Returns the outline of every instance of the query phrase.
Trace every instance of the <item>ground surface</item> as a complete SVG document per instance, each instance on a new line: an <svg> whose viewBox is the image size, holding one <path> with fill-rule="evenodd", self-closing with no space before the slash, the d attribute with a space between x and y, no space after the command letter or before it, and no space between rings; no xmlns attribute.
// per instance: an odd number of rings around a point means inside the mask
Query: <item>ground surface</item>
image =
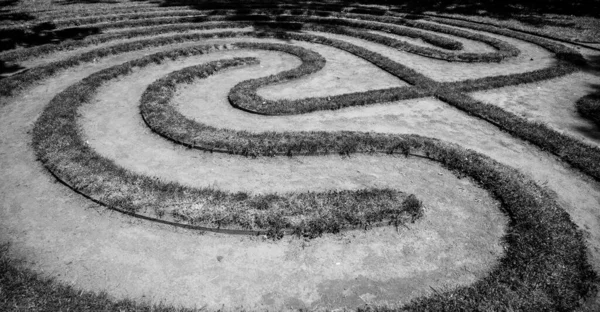
<svg viewBox="0 0 600 312"><path fill-rule="evenodd" d="M504 237L508 220L491 194L467 177L461 178L435 162L421 158L374 154L282 157L247 157L198 151L172 143L150 131L140 116L139 101L148 85L167 74L189 66L232 57L256 57L261 64L231 69L177 88L172 104L187 118L210 126L254 133L269 131L352 131L391 134L417 134L461 145L516 169L546 189L583 233L591 267L600 272L600 183L538 147L431 96L421 98L287 116L259 116L231 107L226 95L237 83L295 68L302 63L297 57L281 52L257 50L231 50L170 60L138 69L102 85L93 99L78 110L78 125L82 138L95 152L130 172L196 188L206 187L231 192L243 191L253 194L390 188L416 195L424 204L424 216L408 226L355 230L308 239L287 236L280 240L185 230L119 214L86 199L56 180L37 159L31 143L31 132L42 111L58 93L97 71L158 52L201 44L230 44L236 42L272 42L302 47L318 53L327 61L323 70L295 80L258 89L257 94L269 100L335 96L341 94L410 85L361 57L328 45L292 40L246 38L208 39L197 42L184 42L105 57L60 71L11 96L0 98L0 176L0 243L10 243L10 256L25 259L28 268L82 290L106 291L111 297L210 309L246 309L353 308L367 304L404 304L415 298L471 284L486 276L504 255ZM600 144L600 129L576 113L574 102L599 88L600 72L594 67L589 68L554 79L470 93L476 100L495 105L533 122L542 122L552 129L595 147ZM401 51L381 44L344 35L312 31L307 33L340 40L377 52L440 83L535 71L556 64L556 54L531 42L483 31L467 30L507 42L522 52L499 63L473 63L450 62ZM23 68L32 68L106 46L146 38L140 37L52 53L18 62ZM447 34L442 35L463 43L465 52L483 53L496 51L491 45ZM144 3L119 3L125 11L156 6ZM574 45L589 60L599 57L600 52ZM51 9L75 11L89 4L79 4ZM95 4L93 9L112 8L112 4ZM432 46L416 39L405 39L420 46ZM588 305L600 304L600 296L589 300ZM219 33L230 28L201 31ZM125 33L131 28L111 30ZM253 27L231 28L246 31Z"/></svg>

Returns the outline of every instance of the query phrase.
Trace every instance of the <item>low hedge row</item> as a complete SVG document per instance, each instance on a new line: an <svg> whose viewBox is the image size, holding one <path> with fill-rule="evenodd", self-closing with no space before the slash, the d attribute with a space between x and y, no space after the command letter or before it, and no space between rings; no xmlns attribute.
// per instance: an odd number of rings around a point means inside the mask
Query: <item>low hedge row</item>
<svg viewBox="0 0 600 312"><path fill-rule="evenodd" d="M165 37L145 39L132 42L128 42L112 46L95 49L91 51L62 60L54 62L41 66L33 68L22 74L0 80L0 96L10 96L30 86L36 81L46 78L60 71L97 59L112 55L139 50L146 48L163 46L177 43L202 40L214 38L227 38L247 36L255 33L253 32L233 32L229 31L225 32L202 34L183 34Z"/></svg>
<svg viewBox="0 0 600 312"><path fill-rule="evenodd" d="M452 105L473 115L488 121L513 135L536 145L542 149L550 152L556 155L569 164L596 179L600 181L600 148L589 145L569 136L552 129L544 124L536 122L529 121L512 113L508 112L497 106L478 101L467 95L462 93L458 93L452 90L441 89L436 92L436 96L442 100Z"/></svg>
<svg viewBox="0 0 600 312"><path fill-rule="evenodd" d="M357 27L388 32L399 35L422 39L427 42L440 47L450 49L462 49L462 44L458 41L421 31L404 27L399 27L391 25L377 24L373 23L371 19L363 15L349 15L353 17L363 19L363 21L352 20L344 18L346 14L336 14L336 18L324 18L300 16L281 16L275 17L263 14L253 14L257 12L265 13L264 9L248 15L239 14L235 15L227 15L211 16L203 14L197 14L189 16L171 16L155 19L131 20L91 24L100 29L109 29L114 28L150 26L190 22L197 23L215 21L264 21L283 20L330 24L337 25ZM370 40L393 42L396 48L432 57L453 61L480 62L494 61L498 62L507 57L519 55L519 51L511 45L496 39L481 35L449 28L445 32L475 40L479 40L496 47L499 51L485 54L471 53L463 53L453 54L407 43L387 37L363 32L362 36ZM391 17L380 17L380 19L387 20ZM323 13L320 11L315 14Z"/></svg>
<svg viewBox="0 0 600 312"><path fill-rule="evenodd" d="M202 125L186 118L170 105L170 101L175 91L177 85L184 82L189 83L196 79L204 77L204 68L197 66L193 66L170 74L166 77L151 84L142 96L140 107L142 117L150 129L166 138L189 147L202 149L207 151L239 154L244 156L307 155L321 155L333 153L339 153L345 155L357 152L385 152L392 153L399 151L406 154L409 150L402 143L380 146L371 142L372 138L364 135L360 140L349 138L344 131L335 136L328 135L328 139L320 138L320 144L313 144L310 139L314 133L304 133L296 134L296 139L292 140L283 134L272 132L263 133L259 135L243 132L230 131ZM304 52L300 48L276 44L238 43L236 47L243 48L276 50L301 56ZM221 140L222 136L233 138L226 141ZM380 147L374 150L372 145ZM218 140L211 140L214 136ZM247 144L243 142L254 142Z"/></svg>
<svg viewBox="0 0 600 312"><path fill-rule="evenodd" d="M163 46L180 42L216 38L224 38L250 36L271 36L316 42L331 45L362 57L378 66L384 70L401 77L411 84L430 85L432 81L415 71L394 62L378 54L342 41L304 34L282 34L247 32L221 32L209 34L186 34L157 38L140 40L97 49L60 61L55 62L32 69L20 75L14 76L0 81L0 95L9 96L27 87L37 80L45 78L61 70L110 55L138 50L149 47ZM381 101L387 101L391 99L404 99L424 95L421 91L405 88L401 88L392 95L389 94L390 90L383 90L380 95ZM345 101L349 99L348 94L334 97L335 101L327 101L331 104L325 108L331 109L343 107L351 104ZM365 98L354 101L352 105L373 104L374 95L372 91L369 95L369 99ZM240 107L245 107L251 110L254 104L262 104L261 99L252 103L240 104ZM318 108L319 103L313 102L302 107L309 107ZM318 100L323 103L324 99Z"/></svg>
<svg viewBox="0 0 600 312"><path fill-rule="evenodd" d="M33 58L56 52L72 50L100 44L122 39L130 39L143 36L152 36L175 32L185 32L193 30L204 30L245 27L253 26L253 23L235 22L217 22L213 23L191 24L176 24L127 30L127 32L110 33L87 37L81 40L70 40L55 44L47 44L38 46L30 47L26 49L12 50L0 53L0 58L6 62L10 63L21 62Z"/></svg>
<svg viewBox="0 0 600 312"><path fill-rule="evenodd" d="M364 21L335 18L324 18L301 16L281 16L274 18L264 15L233 15L219 16L197 15L198 16L168 17L158 20L154 19L125 21L121 23L105 23L104 27L116 28L120 27L161 25L165 28L152 30L131 30L126 33L108 34L92 37L82 41L68 41L58 45L50 44L30 49L5 52L0 55L5 62L14 62L56 51L76 48L106 42L113 40L145 35L152 35L169 31L182 31L186 28L176 24L189 22L194 23L226 21L267 21L278 20L297 21L359 27L402 35L421 39L434 45L450 49L462 49L462 44L458 41L417 30L369 22L367 18L361 17ZM403 50L427 56L449 60L466 61L498 61L506 57L517 55L519 51L510 45L495 45L500 51L496 53L478 54L467 53L453 54L424 47L416 46L397 40L388 37L354 31L353 33L358 34L364 38L388 45L392 45ZM249 24L239 24L225 23L220 27L209 25L198 25L190 26L189 29L200 29L223 28L230 26L248 26ZM462 33L455 33L455 35L465 35ZM486 37L480 35L480 39Z"/></svg>
<svg viewBox="0 0 600 312"><path fill-rule="evenodd" d="M598 279L586 261L585 247L580 234L566 212L541 188L521 173L478 153L436 140L414 135L393 135L353 132L272 132L252 133L216 128L186 119L168 104L181 77L186 82L197 73L202 73L196 68L188 68L174 73L150 86L142 98L142 111L148 124L154 129L161 129L194 139L194 145L206 150L246 155L284 155L369 152L400 153L406 155L421 155L439 162L459 174L469 176L500 200L503 210L511 219L505 239L508 246L505 256L489 275L471 286L413 301L400 309L413 311L450 310L501 310L510 308L520 311L544 310L549 311L560 311L575 308L581 299L596 292L593 282Z"/></svg>
<svg viewBox="0 0 600 312"><path fill-rule="evenodd" d="M354 14L350 13L346 14L346 18L352 18L391 24L398 25L442 33L459 37L471 40L483 42L499 50L499 51L504 57L517 56L520 52L517 48L506 42L492 37L471 32L459 29L431 23L427 23L415 20L406 19L393 16L377 16L361 14ZM341 17L337 14L333 14L332 17Z"/></svg>
<svg viewBox="0 0 600 312"><path fill-rule="evenodd" d="M432 94L427 92L427 88L419 87L400 87L360 92L324 97L312 97L295 100L269 100L259 96L257 92L258 88L268 85L292 80L315 72L321 69L324 64L324 60L318 65L304 65L300 68L257 79L247 80L239 83L229 91L229 101L233 106L252 113L268 115L285 115L311 112L316 110L337 109L346 107L373 104L427 96ZM288 39L322 44L330 46L349 52L370 62L385 71L410 83L420 86L431 86L435 83L424 76L409 68L393 61L379 54L343 41L313 35L297 33L288 33L283 35ZM300 55L297 55L307 62L311 61Z"/></svg>
<svg viewBox="0 0 600 312"><path fill-rule="evenodd" d="M490 25L479 24L463 21L439 18L431 17L426 18L437 23L466 28L475 30L488 32L510 37L525 41L530 42L545 48L555 54L558 59L568 61L574 64L583 66L587 63L581 54L577 50L564 45L541 37Z"/></svg>
<svg viewBox="0 0 600 312"><path fill-rule="evenodd" d="M162 16L158 15L156 18L146 19L134 19L111 21L105 21L101 23L93 24L84 24L85 27L93 26L103 30L130 27L142 27L189 22L197 23L215 21L268 21L283 20L316 23L323 23L337 25L356 27L365 27L369 29L384 31L403 36L408 36L414 38L419 38L431 44L442 48L456 50L462 49L462 43L455 40L430 33L404 27L399 27L391 25L377 24L366 21L355 21L348 19L334 18L326 18L286 15L272 15L272 10L256 10L248 14L241 14L236 11L227 11L222 15L215 15L200 13L206 11L196 11L192 14L187 15L183 14L171 16L167 15ZM103 19L98 18L99 21Z"/></svg>
<svg viewBox="0 0 600 312"><path fill-rule="evenodd" d="M411 83L416 84L417 88L394 89L372 91L375 93L388 95L373 97L370 101L361 94L351 94L349 105L363 105L375 103L380 100L408 98L432 95L474 116L481 118L514 135L558 156L569 164L600 181L600 149L589 145L542 124L528 121L499 107L478 101L461 92L473 91L539 81L565 75L577 70L571 63L562 61L549 68L528 73L516 74L451 83L439 84L378 54L356 46L340 41L300 34L290 34L294 40L307 40L333 46L347 51L365 59L394 75ZM272 82L267 78L242 82L235 86L230 93L230 102L236 107L240 107L247 111L268 115L291 114L303 113L320 109L330 109L343 106L338 104L318 106L323 100L319 98L310 98L294 101L269 101L256 95L256 89L278 80L274 77Z"/></svg>
<svg viewBox="0 0 600 312"><path fill-rule="evenodd" d="M489 276L470 286L414 301L403 309L407 310L536 310L561 311L577 306L579 300L593 292L594 273L585 259L585 248L580 234L567 215L549 195L532 181L518 172L477 153L435 140L413 135L385 135L349 132L327 133L318 132L249 134L220 129L211 130L205 125L207 136L201 137L211 146L223 148L228 152L250 155L271 155L276 151L286 154L306 153L396 152L407 154L421 154L438 161L450 169L471 177L498 198L511 220L506 238L508 248L500 263ZM38 155L50 169L61 177L65 177L67 160L75 160L87 157L88 162L81 162L82 167L73 166L73 175L70 181L92 196L103 191L89 180L102 174L117 174L117 185L124 186L128 180L142 188L159 182L153 179L138 180L128 172L117 169L115 164L96 155L92 157L87 153L95 153L84 144L73 128L57 138L52 130L63 131L55 122L63 121L74 124L76 107L85 102L104 80L128 73L132 69L125 66L101 72L66 90L52 101L36 124L34 131L34 146ZM160 195L175 194L177 200L191 198L196 196L176 184L160 182L164 188ZM125 44L112 52L92 52L100 56L136 50L148 42L138 45ZM178 56L177 51L143 58L144 62L160 62L163 54L167 58ZM127 207L140 203L131 198L118 199L107 197L102 200L115 200ZM54 68L56 71L91 60L84 57ZM79 144L83 154L68 154L69 146ZM82 172L92 165L99 175L87 175ZM212 193L218 201L227 196L220 193ZM129 193L135 190L126 188L118 188L119 192ZM139 67L139 60L127 64ZM188 50L182 56L196 53ZM30 77L31 81L46 77ZM175 40L189 40L182 36ZM166 41L157 44L170 44Z"/></svg>
<svg viewBox="0 0 600 312"><path fill-rule="evenodd" d="M160 10L141 10L119 12L118 10L115 12L101 12L95 13L87 12L78 13L76 12L65 18L64 13L59 15L38 15L37 18L32 21L18 24L10 27L17 27L21 29L33 28L41 24L51 24L57 28L62 28L84 26L101 23L116 22L126 20L137 20L147 18L151 18L171 16L176 16L197 15L200 11L187 8L186 10L168 10L164 9ZM77 17L70 17L74 15Z"/></svg>
<svg viewBox="0 0 600 312"><path fill-rule="evenodd" d="M58 28L79 26L91 24L103 23L118 22L126 20L138 20L150 18L165 17L169 17L176 16L181 17L193 15L197 15L204 12L192 9L184 10L178 10L172 11L168 9L164 9L159 11L141 12L114 14L104 14L102 15L96 14L84 17L80 17L61 20L50 21Z"/></svg>
<svg viewBox="0 0 600 312"><path fill-rule="evenodd" d="M469 79L457 82L449 82L441 84L443 86L456 92L472 92L517 85L537 82L560 77L573 73L579 70L577 67L570 63L565 61L559 60L556 63L549 67L529 72L503 75L473 79Z"/></svg>
<svg viewBox="0 0 600 312"><path fill-rule="evenodd" d="M229 193L209 188L192 188L132 173L114 164L111 160L104 158L91 149L80 136L77 124L78 108L90 101L103 83L130 73L133 69L159 63L166 59L175 59L182 56L198 55L222 49L224 47L215 45L194 47L159 53L104 70L90 76L57 95L49 104L36 124L33 133L33 146L39 159L54 175L79 192L108 206L129 212L145 215L154 213L154 217L171 219L189 224L215 228L230 227L253 230L276 237L282 235L284 229L291 233L312 237L317 236L324 232L337 232L345 228L364 227L383 222L397 225L414 220L422 214L421 204L416 198L391 189L368 189L353 191L340 191L254 195L241 192ZM196 68L201 77L206 77L224 68L257 63L255 59L239 58L203 64ZM232 44L226 49L259 48L261 44ZM192 77L179 75L179 81L186 81ZM156 92L168 92L168 87L162 86ZM273 45L262 48L277 49Z"/></svg>
<svg viewBox="0 0 600 312"><path fill-rule="evenodd" d="M431 58L454 62L500 62L508 56L499 52L481 53L451 53L444 51L427 47L416 45L400 40L386 36L367 32L362 30L345 27L330 27L317 25L305 24L303 29L345 35L374 42L394 48L398 50L407 52Z"/></svg>
<svg viewBox="0 0 600 312"><path fill-rule="evenodd" d="M324 15L337 18L314 18L316 23L333 23L356 27L367 27L371 29L391 32L399 35L422 39L434 45L448 49L457 50L462 48L462 43L446 38L414 29L397 27L388 25L377 25L350 20L346 18L361 19L365 21L376 21L382 23L400 24L409 27L414 27L436 32L440 32L484 42L493 46L499 50L495 57L487 56L495 61L499 61L504 58L518 55L519 51L515 47L500 40L486 36L452 28L410 20L399 19L392 16L375 16L367 14L360 14L335 11L323 11L307 10L302 12L303 15ZM249 9L241 14L239 10L220 10L216 14L225 14L225 16L210 16L205 14L207 10L193 12L188 16L183 16L185 11L178 12L175 16L166 16L161 19L145 19L141 21L132 20L128 21L104 21L102 16L96 19L104 23L93 25L104 29L114 28L157 25L174 23L212 21L235 20L244 16L252 20L272 20L273 12L281 9L263 8ZM464 61L479 61L475 54L467 54L457 59ZM299 16L279 16L287 18L299 18ZM139 14L141 18L144 14Z"/></svg>
<svg viewBox="0 0 600 312"><path fill-rule="evenodd" d="M521 138L529 141L555 154L595 178L600 180L600 172L597 167L597 150L545 126L536 125L516 127L515 124L526 125L527 122L512 114L504 112L505 118L489 118L480 112L470 112L470 108L478 106L491 109L491 105L485 105L472 99L466 100L458 91L482 89L486 84L501 87L506 85L545 79L550 75L555 76L569 72L568 66L562 67L561 63L554 67L540 72L542 74L520 74L507 77L486 78L482 80L465 82L463 86L455 83L451 84L455 89L434 83L429 79L411 70L405 71L404 67L382 56L359 47L347 43L334 41L330 39L320 38L320 43L332 45L350 52L369 61L408 82L419 86L420 90L406 88L391 90L377 90L379 97L374 97L372 92L367 99L366 93L341 96L335 97L336 101L320 109L333 109L345 106L339 104L342 100L353 99L350 105L365 105L387 100L408 98L431 94L429 90L444 89L443 93L437 94L438 97L447 100L449 104L454 105L472 114L483 118ZM140 49L150 46L158 46L185 41L216 37L231 37L257 35L250 32L235 33L231 31L217 34L193 34L145 40L132 43L126 43L112 47L98 49L69 59L31 70L21 75L0 81L0 95L10 95L38 80L47 77L60 70L107 55ZM286 112L274 112L268 107L277 107L271 105L267 107L261 106L263 102L247 91L257 90L253 87L245 90L245 100L252 99L247 102L232 102L235 106L265 114L299 113L303 111L291 109ZM302 109L313 110L318 109L325 100L321 99L304 100L305 104L297 107ZM298 40L312 40L320 37L298 34L288 34ZM461 100L470 103L475 101L478 105L460 105ZM452 101L455 96L447 96L454 93L460 100ZM544 137L557 139L550 141L543 141ZM536 136L529 133L535 129ZM496 112L488 114L493 116Z"/></svg>
<svg viewBox="0 0 600 312"><path fill-rule="evenodd" d="M7 62L16 62L25 60L29 58L43 55L48 53L65 50L69 50L119 39L126 39L141 36L155 35L168 32L180 32L188 30L211 29L234 27L245 27L253 25L248 22L242 22L242 17L233 17L213 16L205 18L208 21L222 21L218 24L190 24L186 25L170 24L159 26L152 29L136 29L125 32L104 34L87 38L83 40L62 42L59 44L48 44L30 48L23 50L13 50L0 53L0 58ZM370 24L365 22L357 23L356 24L382 31L387 31L392 33L414 37L418 37L434 45L442 47L451 47L462 46L460 42L431 34L407 30L402 32L395 30L393 26L377 25L366 26ZM314 22L319 20L302 17L302 21L310 21ZM236 19L241 21L235 22L221 22L228 19ZM409 51L420 52L420 49L415 49L412 44L407 46L413 48ZM337 24L355 24L341 20ZM196 22L198 18L191 18ZM177 21L182 21L179 17Z"/></svg>
<svg viewBox="0 0 600 312"><path fill-rule="evenodd" d="M94 27L103 30L103 31L117 29L135 27L143 27L164 25L186 23L199 23L221 21L268 21L272 20L272 17L265 15L217 15L217 16L202 14L193 14L195 15L183 16L163 17L138 20L127 20L86 25L81 27ZM77 29L77 27L73 27L73 29Z"/></svg>
<svg viewBox="0 0 600 312"><path fill-rule="evenodd" d="M521 24L508 21L508 22L500 20L489 20L484 17L472 16L463 16L459 17L454 15L434 14L429 13L417 15L419 18L428 17L456 20L497 27L504 28L517 32L519 32L560 42L579 46L598 51L598 48L588 45L593 44L598 40L592 40L591 42L581 41L577 39L573 40L575 38L567 38L564 36L547 29L546 30L535 27L528 26L527 24Z"/></svg>

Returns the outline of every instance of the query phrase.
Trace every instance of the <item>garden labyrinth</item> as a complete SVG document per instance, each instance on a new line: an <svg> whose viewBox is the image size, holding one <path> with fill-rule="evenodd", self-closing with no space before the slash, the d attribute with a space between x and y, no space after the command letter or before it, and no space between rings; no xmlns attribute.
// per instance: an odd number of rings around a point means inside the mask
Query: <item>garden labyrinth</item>
<svg viewBox="0 0 600 312"><path fill-rule="evenodd" d="M330 309L384 304L414 310L433 310L459 307L469 310L572 310L591 296L594 302L595 272L600 271L600 129L576 113L575 101L598 90L599 72L585 61L598 58L599 52L503 28L429 16L419 17L367 7L328 5L249 5L245 9L225 7L159 7L141 4L98 5L94 11L72 8L67 19L62 11L37 12L38 21L2 27L30 27L49 20L57 27L52 32L93 32L85 38L0 52L0 60L26 69L0 80L0 153L1 239L39 271L82 289L106 292L113 297L210 309Z"/></svg>

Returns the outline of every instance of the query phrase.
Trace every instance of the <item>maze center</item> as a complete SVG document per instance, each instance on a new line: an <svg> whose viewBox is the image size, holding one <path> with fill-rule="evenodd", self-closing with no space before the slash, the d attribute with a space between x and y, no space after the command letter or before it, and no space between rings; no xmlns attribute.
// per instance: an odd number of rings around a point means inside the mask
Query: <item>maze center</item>
<svg viewBox="0 0 600 312"><path fill-rule="evenodd" d="M129 20L107 14L77 25L100 28L99 37L1 52L0 57L30 68L1 80L0 131L4 134L0 142L0 199L0 243L10 243L12 256L25 259L29 267L74 288L106 293L113 298L209 309L330 309L385 305L414 309L416 304L445 306L454 299L477 310L514 299L519 308L570 308L592 296L593 272L600 271L600 175L596 160L600 158L598 127L575 112L575 101L593 91L600 80L597 68L581 64L600 52L497 27L457 23L444 19L411 20L401 14L369 15L344 11L324 17L320 11L268 16L271 8L230 19L231 12L206 13L183 7L157 14L147 7L132 6L142 18ZM198 13L209 20L185 24ZM57 25L70 26L71 20L56 19ZM417 198L419 205L410 207L410 198ZM542 276L558 276L550 283ZM267 22L256 20L265 13Z"/></svg>

